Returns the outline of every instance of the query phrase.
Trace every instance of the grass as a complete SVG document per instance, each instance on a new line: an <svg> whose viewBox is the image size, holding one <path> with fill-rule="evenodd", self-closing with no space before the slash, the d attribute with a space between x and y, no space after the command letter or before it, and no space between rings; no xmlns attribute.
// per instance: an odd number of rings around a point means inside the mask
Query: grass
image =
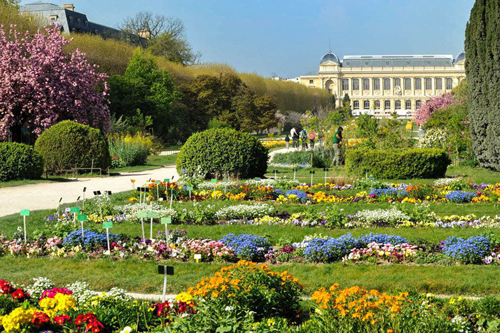
<svg viewBox="0 0 500 333"><path fill-rule="evenodd" d="M437 294L495 296L500 295L500 286L497 282L497 278L500 273L500 266L435 266L373 265L369 264L359 265L346 265L338 264L312 264L271 266L273 270L282 271L286 270L299 279L299 282L305 286L305 295L311 295L318 287L327 287L334 283L347 287L355 285L387 291L412 288L420 292L429 292ZM120 287L132 292L151 294L162 294L162 277L157 274L157 263L150 261L131 260L115 261L104 259L87 260L56 258L52 259L46 258L30 259L26 258L0 257L0 267L2 267L1 279L26 284L31 283L33 277L46 276L60 286L78 281L85 281L95 290L108 290L113 287ZM219 264L176 262L167 263L174 266L175 275L168 279L168 293L176 293L186 290L188 286L193 286L204 277L211 276L225 265Z"/></svg>
<svg viewBox="0 0 500 333"><path fill-rule="evenodd" d="M110 170L111 174L126 172L136 172L149 170L161 168L170 165L174 165L178 154L173 154L171 155L149 155L145 165L133 166L128 167L116 168Z"/></svg>
<svg viewBox="0 0 500 333"><path fill-rule="evenodd" d="M482 168L462 167L457 167L449 166L447 170L446 177L459 177L459 176L478 184L483 183L496 183L500 182L500 172L498 172ZM313 178L313 184L324 183L325 179L325 171L321 168L299 168L296 174L296 178L302 182L311 183L311 176L310 171L315 171ZM343 166L339 167L330 167L328 173L326 171L327 181L338 183L338 181L342 181L346 184L352 184L358 177L348 175ZM294 178L294 173L292 168L276 167L269 167L265 176L268 178L274 178L274 170L278 170L277 176L292 179ZM421 184L422 183L431 183L436 179L406 179L402 180L394 179L379 179L382 181L393 183Z"/></svg>
<svg viewBox="0 0 500 333"><path fill-rule="evenodd" d="M71 179L55 176L49 176L49 178L48 179L44 178L40 179L29 179L15 180L3 182L0 182L0 188L4 188L18 186L35 184L42 183L63 182L71 181Z"/></svg>

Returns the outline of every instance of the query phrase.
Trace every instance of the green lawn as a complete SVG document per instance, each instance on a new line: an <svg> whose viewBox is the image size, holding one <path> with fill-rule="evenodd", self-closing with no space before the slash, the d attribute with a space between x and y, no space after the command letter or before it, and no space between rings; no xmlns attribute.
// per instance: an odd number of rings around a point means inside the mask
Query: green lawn
<svg viewBox="0 0 500 333"><path fill-rule="evenodd" d="M134 172L143 171L161 168L165 166L171 165L175 165L176 157L177 159L177 153L172 155L152 155L148 156L147 162L145 165L126 167L110 169L111 174L126 172Z"/></svg>
<svg viewBox="0 0 500 333"><path fill-rule="evenodd" d="M500 271L499 266L449 266L445 267L435 266L373 265L346 265L338 264L309 264L295 265L291 264L272 266L273 270L282 271L286 270L299 279L300 283L306 287L305 294L310 296L318 287L327 287L334 283L339 283L343 286L361 285L365 288L375 288L386 292L400 288L407 289L415 289L421 292L429 292L437 294L460 295L500 295L500 285L496 282ZM120 287L132 292L161 294L163 278L157 274L157 263L150 261L129 260L121 261L114 261L106 259L85 260L58 258L51 259L45 258L31 259L25 258L3 257L0 261L1 272L0 279L21 283L31 283L33 277L46 276L60 286L78 281L87 281L94 290L108 290L113 287ZM186 290L188 286L193 286L204 277L211 275L225 265L204 263L171 262L167 263L174 266L175 275L168 279L168 293L176 293Z"/></svg>
<svg viewBox="0 0 500 333"><path fill-rule="evenodd" d="M42 183L59 182L64 182L71 181L71 179L67 178L53 176L49 176L47 180L46 178L31 180L32 179L15 180L3 182L0 182L0 188L3 188L17 186L25 185Z"/></svg>

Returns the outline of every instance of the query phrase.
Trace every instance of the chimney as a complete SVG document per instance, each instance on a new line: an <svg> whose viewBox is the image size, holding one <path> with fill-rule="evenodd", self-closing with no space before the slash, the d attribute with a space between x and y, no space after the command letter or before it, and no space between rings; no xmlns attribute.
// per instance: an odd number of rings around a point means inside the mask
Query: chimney
<svg viewBox="0 0 500 333"><path fill-rule="evenodd" d="M72 11L74 11L75 7L73 4L64 4L61 6L65 9Z"/></svg>

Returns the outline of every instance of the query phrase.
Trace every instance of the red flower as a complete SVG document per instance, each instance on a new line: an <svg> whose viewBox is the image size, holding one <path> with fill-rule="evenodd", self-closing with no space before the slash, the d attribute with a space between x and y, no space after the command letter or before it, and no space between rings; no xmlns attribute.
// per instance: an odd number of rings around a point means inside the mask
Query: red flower
<svg viewBox="0 0 500 333"><path fill-rule="evenodd" d="M119 158L116 156L111 157L115 160Z"/></svg>
<svg viewBox="0 0 500 333"><path fill-rule="evenodd" d="M54 317L54 320L57 324L62 325L67 322L70 322L71 320L71 318L67 315L60 315L62 316L58 316Z"/></svg>
<svg viewBox="0 0 500 333"><path fill-rule="evenodd" d="M84 321L84 315L78 315L76 318L74 323L76 324L74 325L81 325Z"/></svg>
<svg viewBox="0 0 500 333"><path fill-rule="evenodd" d="M14 289L13 288L10 284L10 283L4 280L0 280L0 292L3 294L8 294L12 293Z"/></svg>
<svg viewBox="0 0 500 333"><path fill-rule="evenodd" d="M34 316L31 322L35 325L38 326L42 326L50 322L50 319L46 313L40 312L36 312L35 311Z"/></svg>
<svg viewBox="0 0 500 333"><path fill-rule="evenodd" d="M24 293L23 290L18 288L12 293L12 297L15 299L17 299L21 300L25 298L29 298L29 295Z"/></svg>

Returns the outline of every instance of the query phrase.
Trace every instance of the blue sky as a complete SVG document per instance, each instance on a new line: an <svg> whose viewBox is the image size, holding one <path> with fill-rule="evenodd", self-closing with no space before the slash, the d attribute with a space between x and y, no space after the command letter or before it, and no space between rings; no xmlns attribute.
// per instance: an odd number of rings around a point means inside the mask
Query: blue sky
<svg viewBox="0 0 500 333"><path fill-rule="evenodd" d="M328 50L329 38L332 51L340 57L344 55L373 54L457 54L463 50L464 32L474 0L185 0L44 0L58 5L73 2L76 11L85 13L90 21L116 27L126 16L133 16L141 10L180 18L186 26L187 38L195 50L200 51L202 55L201 61L227 63L241 72L254 72L266 76L274 74L285 77L298 76L317 69L319 60ZM32 0L24 0L21 4L35 2Z"/></svg>

